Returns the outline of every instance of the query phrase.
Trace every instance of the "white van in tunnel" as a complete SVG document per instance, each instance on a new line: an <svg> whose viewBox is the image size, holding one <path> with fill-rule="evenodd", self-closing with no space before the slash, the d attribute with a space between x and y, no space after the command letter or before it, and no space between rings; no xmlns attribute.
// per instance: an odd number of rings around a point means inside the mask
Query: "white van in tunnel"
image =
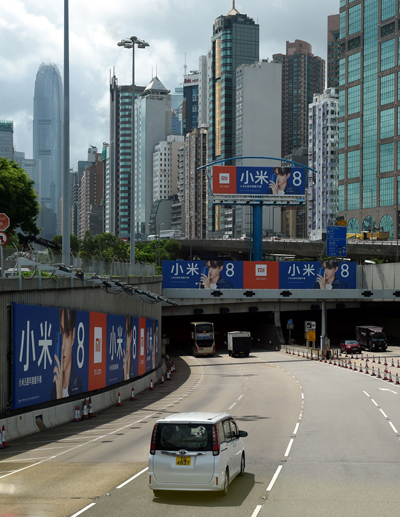
<svg viewBox="0 0 400 517"><path fill-rule="evenodd" d="M243 474L245 469L245 455L243 437L247 436L247 432L239 430L235 421L231 415L227 414L193 412L172 415L157 421L152 434L148 466L149 486L157 497L163 490L196 491L220 491L222 495L227 495L229 484L238 474Z"/></svg>

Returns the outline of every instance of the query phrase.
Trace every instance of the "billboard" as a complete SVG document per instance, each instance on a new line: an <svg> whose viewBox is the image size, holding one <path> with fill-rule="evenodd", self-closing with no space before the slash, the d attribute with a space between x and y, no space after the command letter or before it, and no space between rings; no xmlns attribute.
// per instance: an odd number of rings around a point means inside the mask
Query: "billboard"
<svg viewBox="0 0 400 517"><path fill-rule="evenodd" d="M225 166L213 166L213 194L226 194L228 195L237 194L253 196L254 195L281 195L304 196L306 187L306 175L304 167L293 167L289 168L275 167Z"/></svg>
<svg viewBox="0 0 400 517"><path fill-rule="evenodd" d="M177 260L179 261L163 261L163 288L180 289L328 289L356 289L356 263L352 262L335 260L319 262L309 261L303 262L249 261L244 262L236 261L210 260L190 261Z"/></svg>
<svg viewBox="0 0 400 517"><path fill-rule="evenodd" d="M159 363L161 350L158 344L158 321L153 319L74 310L25 305L13 303L13 322L12 327L13 345L12 394L12 409L25 407L96 390L145 374L155 368Z"/></svg>

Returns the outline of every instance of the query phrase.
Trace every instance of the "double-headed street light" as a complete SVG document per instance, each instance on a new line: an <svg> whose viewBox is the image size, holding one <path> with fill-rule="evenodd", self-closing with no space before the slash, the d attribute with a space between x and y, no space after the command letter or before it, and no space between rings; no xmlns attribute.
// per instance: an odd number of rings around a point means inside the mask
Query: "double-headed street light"
<svg viewBox="0 0 400 517"><path fill-rule="evenodd" d="M131 118L132 134L131 165L131 205L130 228L130 274L134 275L135 259L135 228L136 224L135 217L135 44L140 48L144 48L149 46L149 44L143 40L138 39L136 36L131 36L130 38L126 38L117 43L118 46L130 49L132 49L132 114Z"/></svg>

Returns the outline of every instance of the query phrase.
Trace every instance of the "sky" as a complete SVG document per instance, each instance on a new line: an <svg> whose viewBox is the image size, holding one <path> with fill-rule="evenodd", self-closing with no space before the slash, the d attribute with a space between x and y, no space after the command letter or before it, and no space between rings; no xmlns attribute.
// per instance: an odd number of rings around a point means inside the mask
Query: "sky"
<svg viewBox="0 0 400 517"><path fill-rule="evenodd" d="M187 72L198 69L198 57L206 54L210 47L214 20L221 15L225 15L232 9L232 0L78 0L69 0L70 122L70 166L76 171L78 161L87 159L87 149L91 144L101 151L103 142L109 142L109 88L110 74L114 67L119 85L131 84L132 70L132 51L117 46L117 42L133 35L149 43L149 47L135 50L135 84L146 86L155 74L170 91L182 85L186 61ZM64 32L64 0L6 0L0 4L0 120L14 121L14 149L25 153L26 158L32 158L33 133L33 99L36 74L41 63L56 63L63 78ZM274 53L286 53L286 41L302 40L310 43L314 54L326 60L327 38L327 16L339 13L339 0L235 0L236 9L254 19L260 25L260 59L271 59Z"/></svg>

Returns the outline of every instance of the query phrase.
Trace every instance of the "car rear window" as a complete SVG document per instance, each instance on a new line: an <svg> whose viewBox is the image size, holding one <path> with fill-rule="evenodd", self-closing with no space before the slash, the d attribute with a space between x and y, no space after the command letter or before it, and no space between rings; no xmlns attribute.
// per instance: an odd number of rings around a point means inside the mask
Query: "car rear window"
<svg viewBox="0 0 400 517"><path fill-rule="evenodd" d="M188 451L212 451L212 424L185 423L160 423L157 429L156 450L177 450L184 449Z"/></svg>

